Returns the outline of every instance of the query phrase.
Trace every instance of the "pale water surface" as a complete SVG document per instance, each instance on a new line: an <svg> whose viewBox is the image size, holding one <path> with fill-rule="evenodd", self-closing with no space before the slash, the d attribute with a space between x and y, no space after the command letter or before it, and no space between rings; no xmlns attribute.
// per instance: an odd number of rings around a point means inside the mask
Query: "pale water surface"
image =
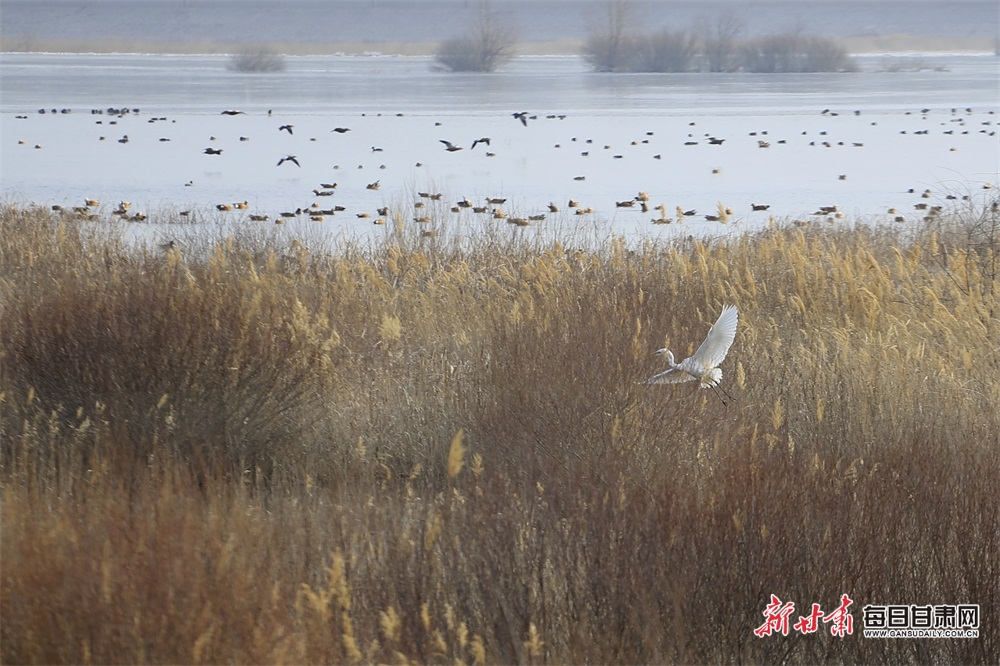
<svg viewBox="0 0 1000 666"><path fill-rule="evenodd" d="M654 215L614 206L644 190L653 205L699 211L684 221L684 230L719 228L702 215L715 213L719 201L735 210L732 227L743 229L766 223L769 216L809 219L819 206L837 205L850 216L886 215L889 207L916 221L920 191L931 189L933 205L946 196L980 192L984 184L998 182L1000 138L996 133L1000 103L1000 60L991 56L864 57L858 73L792 75L596 74L577 57L520 57L492 76L437 72L428 57L289 56L285 73L241 75L227 70L226 56L8 54L0 56L2 198L17 203L80 205L85 196L102 200L104 214L122 199L147 212L192 209L202 220L216 217L215 204L248 201L248 211L225 214L238 221L251 212L273 216L298 208L344 206L347 210L314 225L366 234L372 221L356 217L387 204L410 208L419 190L444 193L442 216L470 226L496 223L446 209L463 196L481 205L487 196L508 198L500 208L514 216L542 213L552 201L565 211L569 198L595 210L594 216L622 234L677 233L676 228L650 224ZM539 224L587 224L592 217L560 214ZM111 107L139 110L119 118L90 112ZM317 198L312 190L337 181L335 195ZM511 114L522 109L538 116L524 127ZM446 153L441 139L459 144L464 150ZM750 212L751 203L770 204L769 212ZM302 166L275 163L294 154ZM223 149L221 157L202 154L207 147ZM484 137L492 140L471 150L472 141ZM223 109L241 110L245 115L222 116ZM707 136L724 139L723 145L709 145ZM294 135L277 129L284 124L294 125ZM349 126L345 135L330 130ZM301 218L290 225L310 225Z"/></svg>

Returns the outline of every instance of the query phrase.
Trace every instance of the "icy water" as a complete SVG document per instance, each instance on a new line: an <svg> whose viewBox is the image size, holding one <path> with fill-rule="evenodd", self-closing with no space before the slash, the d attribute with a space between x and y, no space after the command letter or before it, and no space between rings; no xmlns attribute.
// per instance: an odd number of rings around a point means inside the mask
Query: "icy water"
<svg viewBox="0 0 1000 666"><path fill-rule="evenodd" d="M3 54L0 58L2 199L18 203L81 205L85 197L101 200L104 215L121 199L151 213L193 209L193 219L233 218L342 206L345 210L318 222L299 215L288 224L367 233L381 206L401 207L409 218L428 214L469 225L499 224L487 215L447 210L464 197L479 207L487 197L508 199L492 206L512 216L544 214L552 201L562 212L533 225L605 222L623 234L670 233L674 225L651 225L661 203L673 219L677 207L698 212L684 220L685 230L720 227L704 219L721 204L735 211L730 227L751 228L774 216L810 220L819 207L836 205L849 216L887 216L891 207L910 220L918 220L920 193L929 188L932 206L948 196L979 192L1000 173L1000 84L1000 60L992 56L871 56L857 59L863 71L847 74L771 75L662 75L596 74L577 57L521 57L491 76L436 72L429 57L289 56L284 73L238 74L227 70L226 56ZM642 191L649 194L650 213L615 206ZM412 209L420 191L444 194L440 202ZM221 214L215 205L247 201L248 209ZM566 213L571 199L595 213L578 216ZM139 110L117 118L105 112L109 107ZM522 110L535 117L524 125L511 115ZM770 205L767 211L752 212L750 204ZM301 166L277 162L294 155ZM446 152L443 139L463 148Z"/></svg>

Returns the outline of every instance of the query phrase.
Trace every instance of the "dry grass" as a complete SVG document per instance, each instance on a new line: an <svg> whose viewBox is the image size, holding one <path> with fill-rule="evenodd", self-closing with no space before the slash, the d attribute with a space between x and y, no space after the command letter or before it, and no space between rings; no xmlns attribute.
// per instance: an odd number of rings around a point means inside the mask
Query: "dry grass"
<svg viewBox="0 0 1000 666"><path fill-rule="evenodd" d="M986 202L912 234L868 228L820 231L777 228L732 242L630 247L619 240L593 252L487 234L472 242L402 233L395 241L328 254L298 243L240 237L169 251L127 247L113 235L39 210L0 209L0 509L0 662L235 662L696 663L914 662L997 663L1000 563L1000 301L997 213ZM740 328L724 370L730 405L692 385L644 387L636 383L659 369L651 352L667 342L681 357L694 349L725 302L740 306ZM860 607L868 603L979 603L983 620L980 639L923 641L863 639ZM825 634L754 637L770 594L796 602L797 615L814 602L833 609L844 592L855 600L855 636L841 639Z"/></svg>

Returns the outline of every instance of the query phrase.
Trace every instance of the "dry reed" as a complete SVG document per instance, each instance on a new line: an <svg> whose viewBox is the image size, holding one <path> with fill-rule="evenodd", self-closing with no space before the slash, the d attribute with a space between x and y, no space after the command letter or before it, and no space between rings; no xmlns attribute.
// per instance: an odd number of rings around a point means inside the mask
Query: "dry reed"
<svg viewBox="0 0 1000 666"><path fill-rule="evenodd" d="M733 241L632 246L618 239L588 251L488 234L471 241L403 233L382 244L327 253L297 240L238 238L162 251L128 246L110 232L38 209L0 208L0 482L1 486L0 659L4 662L423 662L508 663L911 662L996 663L1000 658L995 622L1000 604L1000 446L1000 340L997 212L986 203L906 233L867 226L805 230L780 226ZM665 335L679 357L691 353L724 302L740 307L740 329L723 371L731 404L693 386L643 387ZM867 603L980 603L981 638L928 641L861 639L859 607ZM832 608L846 592L856 601L855 636L754 637L769 596Z"/></svg>

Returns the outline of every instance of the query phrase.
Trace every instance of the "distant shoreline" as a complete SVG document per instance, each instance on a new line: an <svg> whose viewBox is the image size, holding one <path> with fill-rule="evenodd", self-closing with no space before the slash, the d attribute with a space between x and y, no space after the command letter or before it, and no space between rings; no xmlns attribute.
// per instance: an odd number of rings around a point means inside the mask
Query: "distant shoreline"
<svg viewBox="0 0 1000 666"><path fill-rule="evenodd" d="M438 41L405 42L353 41L268 43L246 42L126 40L92 39L48 39L32 37L0 39L0 53L93 53L100 54L123 53L153 53L175 55L226 55L260 47L289 56L308 55L376 55L431 56L436 52ZM983 37L965 38L913 35L872 35L835 38L852 55L891 53L925 53L994 54L997 47L993 39ZM584 39L563 39L561 40L519 42L516 47L517 55L579 55Z"/></svg>

